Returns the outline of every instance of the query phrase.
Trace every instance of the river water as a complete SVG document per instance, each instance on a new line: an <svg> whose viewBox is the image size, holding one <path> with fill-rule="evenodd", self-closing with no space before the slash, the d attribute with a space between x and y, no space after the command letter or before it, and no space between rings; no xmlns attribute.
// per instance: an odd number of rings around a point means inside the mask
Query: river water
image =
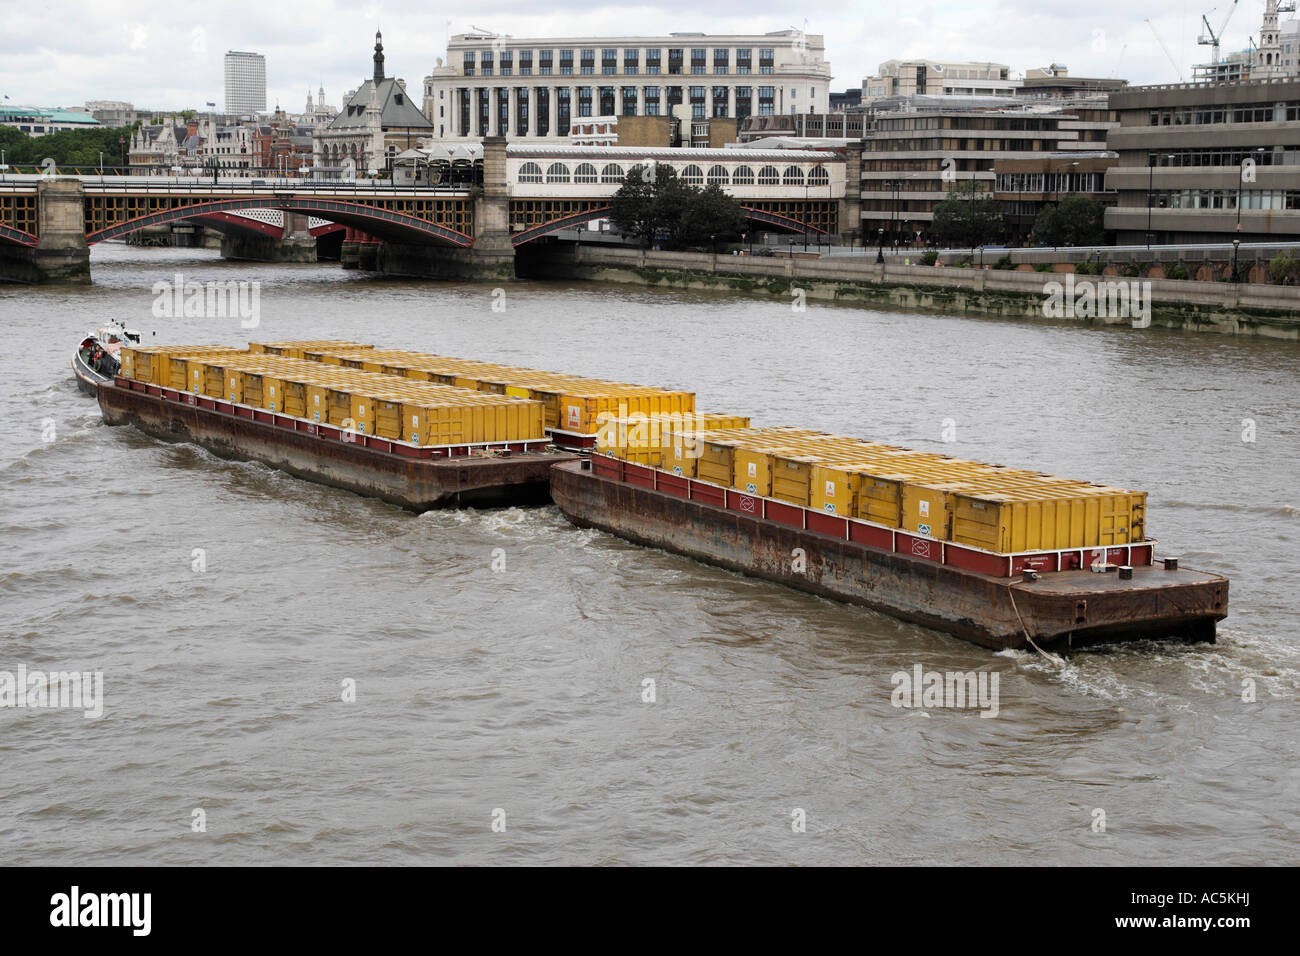
<svg viewBox="0 0 1300 956"><path fill-rule="evenodd" d="M103 717L68 709L0 708L0 842L8 864L668 863L1243 864L1294 862L1300 786L1300 629L1296 612L1300 543L1300 344L1181 333L896 313L758 298L585 284L465 285L383 280L334 266L230 264L203 250L140 250L107 243L93 253L94 286L82 289L0 287L0 326L7 340L0 396L0 669L102 671ZM78 337L104 317L122 318L168 344L338 337L695 390L702 407L1149 490L1148 527L1164 553L1232 578L1231 611L1216 646L1141 645L1075 654L1060 666L1034 653L992 653L938 633L572 527L552 508L413 513L102 423L96 404L77 392L67 363ZM231 319L154 319L152 285L183 279L260 280L261 327L250 331ZM893 673L986 670L999 676L999 714L892 706Z"/></svg>

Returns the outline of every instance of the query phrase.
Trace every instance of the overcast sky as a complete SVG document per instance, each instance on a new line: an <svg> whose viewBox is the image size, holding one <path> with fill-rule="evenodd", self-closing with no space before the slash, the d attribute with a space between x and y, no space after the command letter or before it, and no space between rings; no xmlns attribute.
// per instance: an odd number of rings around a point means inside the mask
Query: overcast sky
<svg viewBox="0 0 1300 956"><path fill-rule="evenodd" d="M911 0L893 3L828 1L803 5L754 0L661 0L657 3L596 5L591 3L477 0L472 16L447 16L453 7L412 0L258 0L102 0L79 3L0 0L0 90L9 105L72 106L94 99L127 100L141 108L170 109L224 105L222 56L232 48L266 55L269 105L300 112L308 90L323 85L332 105L370 74L374 30L383 27L388 72L416 86L445 52L446 36L478 27L516 36L625 36L687 31L758 33L798 26L824 36L836 91L856 86L885 59L907 57L992 61L1010 64L1014 74L1059 61L1077 76L1123 77L1134 83L1174 82L1179 77L1171 58L1189 79L1190 64L1208 59L1209 47L1196 45L1202 12L1218 31L1232 0L980 0ZM1257 38L1265 0L1240 0L1223 38L1223 53L1246 47L1247 36Z"/></svg>

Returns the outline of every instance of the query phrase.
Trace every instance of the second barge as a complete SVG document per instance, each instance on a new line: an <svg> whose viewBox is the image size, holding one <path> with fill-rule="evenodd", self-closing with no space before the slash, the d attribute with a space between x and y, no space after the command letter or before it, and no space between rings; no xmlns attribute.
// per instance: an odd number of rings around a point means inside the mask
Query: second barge
<svg viewBox="0 0 1300 956"><path fill-rule="evenodd" d="M1214 642L1217 622L1228 614L1228 580L1222 576L1178 567L1176 560L1154 565L1154 542L1003 556L849 518L839 517L598 454L588 461L558 465L552 472L551 495L562 512L576 524L830 598L868 607L996 649L1079 645L1151 638Z"/></svg>
<svg viewBox="0 0 1300 956"><path fill-rule="evenodd" d="M298 477L380 499L416 511L467 505L488 506L546 503L549 499L549 470L557 463L577 461L577 455L548 451L549 439L440 447L420 446L357 433L330 425L116 376L111 382L98 385L97 398L107 425L132 425L151 436L165 440L194 443L222 457L259 461Z"/></svg>

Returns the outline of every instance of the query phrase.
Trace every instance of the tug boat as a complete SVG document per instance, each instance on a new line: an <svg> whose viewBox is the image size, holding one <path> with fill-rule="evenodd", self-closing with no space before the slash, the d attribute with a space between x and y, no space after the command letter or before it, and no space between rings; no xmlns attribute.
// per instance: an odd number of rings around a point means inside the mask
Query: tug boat
<svg viewBox="0 0 1300 956"><path fill-rule="evenodd" d="M127 328L120 323L111 321L104 326L88 333L79 344L72 360L72 368L80 390L91 397L98 396L98 385L110 383L120 370L119 352L124 344L140 344L141 333Z"/></svg>

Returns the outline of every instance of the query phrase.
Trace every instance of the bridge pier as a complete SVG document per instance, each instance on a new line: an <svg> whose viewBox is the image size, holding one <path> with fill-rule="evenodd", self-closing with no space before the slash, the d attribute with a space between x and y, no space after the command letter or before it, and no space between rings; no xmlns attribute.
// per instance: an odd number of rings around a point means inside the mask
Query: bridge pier
<svg viewBox="0 0 1300 956"><path fill-rule="evenodd" d="M84 189L79 179L68 177L40 180L37 186L37 202L38 244L34 247L0 244L0 278L35 284L53 283L90 284L89 248L85 238L84 219Z"/></svg>
<svg viewBox="0 0 1300 956"><path fill-rule="evenodd" d="M242 233L222 235L221 252L223 258L270 262L313 263L317 261L315 237L311 236L307 224L307 218L304 214L285 211L283 235L279 238L253 233Z"/></svg>
<svg viewBox="0 0 1300 956"><path fill-rule="evenodd" d="M490 136L483 139L484 153L482 194L475 198L473 212L474 245L463 249L384 242L379 250L378 268L386 274L493 281L515 279L515 256L510 232L506 161L506 136Z"/></svg>

